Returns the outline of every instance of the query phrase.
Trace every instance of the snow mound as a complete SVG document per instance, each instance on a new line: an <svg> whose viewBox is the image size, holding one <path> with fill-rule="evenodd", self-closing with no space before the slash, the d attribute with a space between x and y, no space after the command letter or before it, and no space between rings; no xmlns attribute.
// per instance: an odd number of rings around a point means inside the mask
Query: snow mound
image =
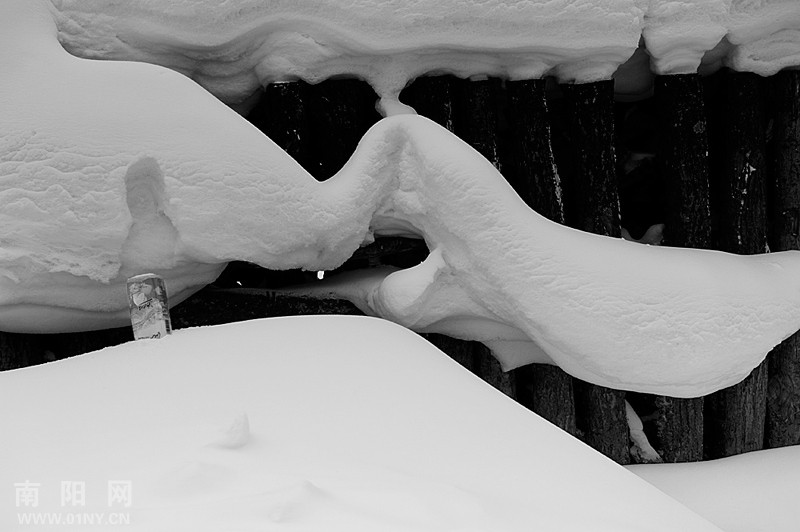
<svg viewBox="0 0 800 532"><path fill-rule="evenodd" d="M628 466L628 469L708 519L727 532L790 532L796 530L800 514L796 502L800 487L800 479L797 474L800 463L800 445L783 448L757 451L722 459L697 463L642 465Z"/></svg>
<svg viewBox="0 0 800 532"><path fill-rule="evenodd" d="M19 513L71 514L112 513L129 521L126 530L216 531L261 529L272 526L331 531L426 530L523 531L536 527L552 531L594 530L711 532L718 529L629 472L489 387L421 338L390 322L364 317L292 317L178 331L165 339L134 342L67 360L0 374L0 401L16 406L0 410L1 426L15 428L4 433L0 470L6 485L36 483L40 504L0 513L0 529L16 529ZM241 434L246 411L248 442L238 447L209 445L233 419L234 433ZM61 506L62 481L83 482L84 506ZM128 496L108 507L107 481L128 483ZM120 529L117 524L93 525L92 530Z"/></svg>
<svg viewBox="0 0 800 532"><path fill-rule="evenodd" d="M633 60L619 79L623 93L649 83L650 70L660 74L679 74L718 68L724 64L738 70L770 75L781 69L800 66L800 4L794 0L466 0L316 1L240 0L232 3L209 0L135 0L120 3L112 0L51 0L58 20L59 37L67 49L78 56L99 59L121 59L160 64L190 76L228 104L248 106L245 101L263 85L274 81L304 79L313 83L338 75L358 76L369 81L381 99L380 109L387 114L411 111L396 100L402 88L415 77L432 72L450 72L462 77L494 75L514 79L530 79L554 74L560 81L581 83L607 79L635 53L642 37L652 62Z"/></svg>
<svg viewBox="0 0 800 532"><path fill-rule="evenodd" d="M434 71L446 71L464 77L489 74L518 79L538 78L554 70L565 80L586 82L606 79L633 53L639 42L644 17L643 0L532 0L512 1L364 0L343 2L336 0L293 2L250 0L220 3L212 0L163 2L152 0L118 3L101 0L54 0L61 40L69 51L84 58L127 59L160 64L191 76L224 101L237 104L269 82L302 78L313 83L336 75L354 75L369 81L384 101L383 109L394 109L401 89L413 78Z"/></svg>
<svg viewBox="0 0 800 532"><path fill-rule="evenodd" d="M606 386L682 397L704 395L742 380L778 343L800 328L800 252L741 257L716 252L651 247L576 231L551 222L531 211L487 160L445 129L420 116L404 115L383 119L365 135L351 159L334 178L320 184L260 132L189 79L167 69L142 63L88 61L69 55L59 45L51 15L40 2L11 1L0 5L0 65L5 74L0 83L0 184L0 330L23 332L73 330L127 323L126 276L150 270L165 276L173 303L214 279L228 260L246 260L273 269L333 270L376 234L411 234L424 238L433 252L423 264L400 272L379 272L340 291L369 312L421 331L435 331L488 342L506 370L535 361L554 362L578 378Z"/></svg>

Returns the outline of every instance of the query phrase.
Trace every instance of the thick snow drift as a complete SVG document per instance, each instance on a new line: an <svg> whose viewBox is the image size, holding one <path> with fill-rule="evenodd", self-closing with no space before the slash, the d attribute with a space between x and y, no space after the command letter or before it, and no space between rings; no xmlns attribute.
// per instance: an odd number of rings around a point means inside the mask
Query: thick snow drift
<svg viewBox="0 0 800 532"><path fill-rule="evenodd" d="M179 331L166 339L134 342L64 361L0 374L0 402L15 406L0 410L0 425L6 427L0 459L0 479L9 494L17 492L28 497L6 497L0 519L2 530L18 530L20 516L44 515L66 522L101 513L104 526L94 523L91 530L176 531L262 530L280 527L313 531L527 531L535 528L551 531L711 532L718 529L634 475L492 389L413 333L379 319L350 317L294 317ZM25 503L36 489L38 507ZM109 491L108 482L127 491Z"/></svg>
<svg viewBox="0 0 800 532"><path fill-rule="evenodd" d="M783 68L800 66L800 3L795 0L453 0L361 0L357 1L311 0L290 2L274 0L240 0L233 2L170 0L51 0L57 12L60 39L73 54L91 58L136 60L163 65L188 75L230 104L241 104L262 85L276 80L303 79L313 82L337 75L354 75L369 81L382 99L382 109L388 113L409 110L397 103L397 94L413 77L431 72L451 72L463 77L494 75L520 80L554 75L564 82L586 82L609 78L619 66L630 59L643 37L655 73L668 74L695 72L698 68L713 69L723 65L768 76ZM639 91L651 72L647 61L632 61L618 79L620 92Z"/></svg>
<svg viewBox="0 0 800 532"><path fill-rule="evenodd" d="M797 495L800 491L800 445L743 454L723 459L696 463L644 465L627 466L630 470L711 521L727 532L792 532L797 530L800 519L800 509L797 504Z"/></svg>
<svg viewBox="0 0 800 532"><path fill-rule="evenodd" d="M649 247L583 233L550 222L529 210L490 163L446 130L419 116L407 115L384 119L366 134L349 163L332 179L320 184L262 134L186 77L161 67L140 63L88 61L69 55L59 45L48 4L18 0L0 5L0 117L0 274L0 329L10 331L60 331L127 323L126 276L154 270L165 275L173 303L214 278L229 259L247 260L274 269L297 267L320 271L338 266L375 233L421 235L434 252L423 264L408 270L372 278L343 290L366 310L418 330L439 331L488 342L507 369L534 361L552 361L579 378L606 386L678 396L703 395L742 380L773 346L800 328L800 252L741 257L716 252Z"/></svg>

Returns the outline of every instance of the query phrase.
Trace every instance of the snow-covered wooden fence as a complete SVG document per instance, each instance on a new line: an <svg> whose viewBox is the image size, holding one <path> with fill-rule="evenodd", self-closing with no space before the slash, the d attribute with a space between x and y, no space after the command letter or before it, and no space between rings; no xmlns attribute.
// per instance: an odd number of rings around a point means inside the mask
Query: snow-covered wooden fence
<svg viewBox="0 0 800 532"><path fill-rule="evenodd" d="M584 230L619 238L623 229L664 222L664 243L675 246L713 248L742 254L800 248L800 71L786 71L768 79L722 71L705 79L694 75L657 77L648 112L640 113L636 127L626 121L646 104L614 103L613 82L556 87L545 80L503 81L497 79L461 80L450 76L420 77L402 93L401 99L467 141L500 169L522 198L534 209L550 219ZM484 345L426 334L433 343L500 390L621 463L630 462L625 400L629 401L643 418L648 436L665 461L687 461L714 458L764 448L800 443L800 340L795 336L786 341L742 383L704 398L678 399L611 390L577 381L556 367L534 365L503 373ZM269 85L249 119L320 180L330 177L344 164L365 131L380 118L374 108L375 95L366 84L355 80L330 80L314 86L300 82ZM308 280L303 272L267 272L245 264L233 264L218 282L173 310L173 325L182 327L288 314L359 313L352 304L337 300L313 300L277 294L272 289ZM71 356L131 339L129 330L120 329L88 333L49 335L0 334L0 371ZM385 263L412 264L426 253L421 243L387 239L359 252L344 268ZM654 155L656 171L634 185L626 177L626 165L648 160ZM632 186L643 186L650 196L638 213L629 199ZM655 131L655 154L633 153L642 150L647 131ZM636 140L637 147L626 146L626 138ZM647 238L659 240L657 229Z"/></svg>

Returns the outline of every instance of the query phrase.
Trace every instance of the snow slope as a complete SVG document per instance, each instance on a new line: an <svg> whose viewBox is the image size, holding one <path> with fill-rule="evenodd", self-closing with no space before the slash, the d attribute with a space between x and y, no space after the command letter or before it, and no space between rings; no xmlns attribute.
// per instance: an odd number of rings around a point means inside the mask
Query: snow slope
<svg viewBox="0 0 800 532"><path fill-rule="evenodd" d="M66 360L0 374L0 424L5 428L0 456L0 479L4 492L0 529L9 531L29 529L18 525L20 514L62 515L61 519L86 519L86 513L131 520L129 526L58 527L64 530L203 531L235 530L418 531L465 530L500 532L514 530L711 532L717 528L616 464L487 386L418 336L386 321L361 317L293 317L178 331L165 339L134 342ZM38 506L14 505L16 491L27 483L37 485ZM130 497L108 499L107 481L130 482ZM61 506L61 482L83 483L83 491L67 489L66 506Z"/></svg>
<svg viewBox="0 0 800 532"><path fill-rule="evenodd" d="M800 491L800 445L748 453L719 460L696 463L638 466L627 466L630 470L711 521L727 532L788 532L797 530L800 522L800 509L797 504L797 495Z"/></svg>
<svg viewBox="0 0 800 532"><path fill-rule="evenodd" d="M383 119L365 135L350 162L333 178L320 184L266 137L185 76L145 63L83 60L67 54L57 42L57 30L47 3L9 0L0 5L0 117L0 316L0 330L29 332L100 328L127 323L126 276L152 270L165 276L173 304L216 277L227 260L246 260L273 269L300 267L313 271L335 268L375 234L408 234L423 237L433 253L423 264L411 269L371 278L343 290L367 311L418 330L442 332L488 342L507 370L534 361L552 361L579 378L611 387L679 396L700 396L740 381L776 344L800 328L800 252L741 257L708 251L654 248L584 233L551 223L528 209L492 165L462 141L434 123L412 114Z"/></svg>

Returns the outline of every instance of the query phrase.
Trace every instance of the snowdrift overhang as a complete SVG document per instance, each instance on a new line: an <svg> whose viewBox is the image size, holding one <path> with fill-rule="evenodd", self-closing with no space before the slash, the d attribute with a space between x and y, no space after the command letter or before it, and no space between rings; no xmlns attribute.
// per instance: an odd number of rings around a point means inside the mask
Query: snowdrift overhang
<svg viewBox="0 0 800 532"><path fill-rule="evenodd" d="M413 78L432 72L449 72L463 77L492 75L515 79L532 79L551 74L563 82L591 82L615 76L619 94L638 95L648 90L651 74L675 74L713 70L723 65L768 76L783 68L800 66L800 5L792 0L751 1L747 0L524 0L510 1L438 0L341 2L337 0L290 2L251 0L219 3L212 0L177 1L141 0L120 3L107 0L52 0L61 43L73 54L86 58L133 60L166 66L192 78L228 104L246 106L247 98L264 85L276 81L302 79L314 83L340 74L367 79L380 97L385 112L404 110L396 101L401 89Z"/></svg>

